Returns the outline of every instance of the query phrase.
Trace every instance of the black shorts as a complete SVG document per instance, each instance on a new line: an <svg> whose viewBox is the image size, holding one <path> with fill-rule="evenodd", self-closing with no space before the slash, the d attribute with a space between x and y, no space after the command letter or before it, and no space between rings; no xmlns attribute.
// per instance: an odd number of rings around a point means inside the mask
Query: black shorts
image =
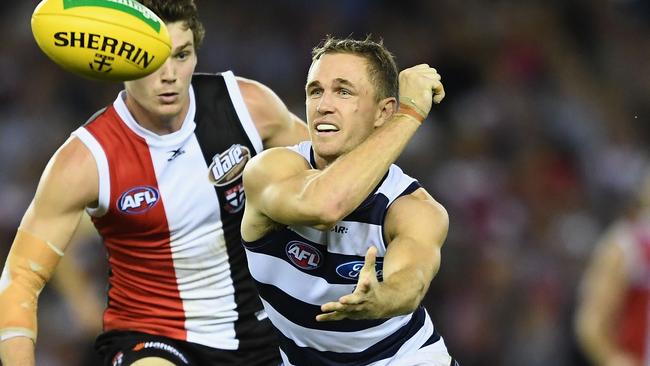
<svg viewBox="0 0 650 366"><path fill-rule="evenodd" d="M100 335L95 342L95 349L102 359L105 366L127 366L138 360L148 357L158 357L169 361L179 366L203 366L208 365L231 366L277 366L281 364L278 345L273 342L260 345L252 349L240 350L221 350L194 343L144 333L129 331L110 331Z"/></svg>

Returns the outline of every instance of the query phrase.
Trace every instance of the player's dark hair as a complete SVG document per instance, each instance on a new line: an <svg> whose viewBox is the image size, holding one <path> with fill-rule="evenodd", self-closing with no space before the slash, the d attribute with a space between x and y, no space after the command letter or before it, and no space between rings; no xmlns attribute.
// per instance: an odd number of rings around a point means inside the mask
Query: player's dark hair
<svg viewBox="0 0 650 366"><path fill-rule="evenodd" d="M371 81L374 85L376 90L376 98L379 100L389 97L394 97L398 100L398 71L395 59L391 52L383 45L383 40L373 41L369 34L364 40L357 40L349 38L339 39L328 35L321 43L312 50L312 61L318 60L322 55L327 54L343 53L356 55L365 58L368 62L368 73Z"/></svg>
<svg viewBox="0 0 650 366"><path fill-rule="evenodd" d="M205 32L204 27L200 20L199 20L197 8L193 0L137 0L151 10L166 23L170 23L180 21L186 22L188 27L193 31L194 43L195 49L200 48L204 38Z"/></svg>

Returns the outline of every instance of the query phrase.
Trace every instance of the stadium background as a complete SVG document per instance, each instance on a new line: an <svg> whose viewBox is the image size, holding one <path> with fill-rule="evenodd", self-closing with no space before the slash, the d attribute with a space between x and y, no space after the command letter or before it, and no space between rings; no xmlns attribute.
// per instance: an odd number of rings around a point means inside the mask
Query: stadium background
<svg viewBox="0 0 650 366"><path fill-rule="evenodd" d="M369 33L382 37L402 68L426 61L442 74L447 96L418 133L398 162L408 173L418 178L450 212L451 224L440 271L425 301L450 350L464 366L523 365L586 365L576 347L570 327L579 277L600 231L626 206L648 161L650 132L650 2L643 0L543 0L395 1L345 0L197 1L207 33L197 70L211 72L232 69L236 74L261 81L275 90L296 114L304 117L304 81L310 61L309 50L327 34L362 37ZM20 219L33 194L41 171L52 153L90 114L111 102L121 85L86 80L63 71L41 53L32 37L28 21L36 1L6 1L0 3L0 155L0 260L3 264ZM51 285L41 294L38 365L81 365L91 339L59 291ZM102 296L106 273L104 251L94 235L80 234L78 247L68 255L79 259L85 276L96 284L96 293L83 294L81 304Z"/></svg>

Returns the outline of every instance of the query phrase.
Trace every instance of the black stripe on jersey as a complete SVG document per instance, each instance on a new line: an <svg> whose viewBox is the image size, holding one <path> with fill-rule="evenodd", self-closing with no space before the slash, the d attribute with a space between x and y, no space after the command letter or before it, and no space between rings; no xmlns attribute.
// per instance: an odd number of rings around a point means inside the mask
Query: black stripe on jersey
<svg viewBox="0 0 650 366"><path fill-rule="evenodd" d="M257 249L261 248L267 245L284 241L286 242L287 239L293 237L298 238L302 238L291 231L290 231L285 228L281 229L276 231L272 231L267 234L261 238L254 241L249 242L242 239L241 242L244 247L254 252L265 253L264 251L258 251Z"/></svg>
<svg viewBox="0 0 650 366"><path fill-rule="evenodd" d="M438 341L441 337L434 328L434 331L430 338L426 341L425 342L420 348L423 348L432 344Z"/></svg>
<svg viewBox="0 0 650 366"><path fill-rule="evenodd" d="M360 206L341 221L347 221L379 225L383 225L387 209L390 203L388 197L381 193L377 193L368 197ZM422 186L416 181L408 186L405 190L396 197L396 199L409 194L420 188Z"/></svg>
<svg viewBox="0 0 650 366"><path fill-rule="evenodd" d="M386 208L389 202L389 198L382 194L375 194L368 198L360 206L347 216L340 221L344 221L364 223L378 225L382 225L386 212Z"/></svg>
<svg viewBox="0 0 650 366"><path fill-rule="evenodd" d="M313 147L311 147L309 153L309 160L310 164L313 169L316 169L316 164L314 152Z"/></svg>
<svg viewBox="0 0 650 366"><path fill-rule="evenodd" d="M206 163L206 178L213 157L225 151L235 144L245 145L253 157L256 151L239 118L229 93L223 76L215 74L194 74L192 84L195 95L196 109L195 120L196 126L195 133ZM241 177L229 184L221 187L214 186L220 205L220 210L232 279L235 290L234 296L239 319L235 321L236 338L240 340L240 349L245 349L267 338L269 343L274 342L273 333L270 327L266 334L252 334L261 332L258 322L254 314L263 309L262 305L249 272L244 250L241 244L240 227L243 212L243 208L236 212L230 212L225 209L227 202L226 196L228 190L234 189L243 194L243 186ZM243 341L241 336L245 333L249 335ZM250 339L252 335L257 339Z"/></svg>
<svg viewBox="0 0 650 366"><path fill-rule="evenodd" d="M315 319L316 315L321 314L320 305L313 305L294 298L272 285L257 282L258 289L261 297L273 307L277 312L281 309L292 309L284 313L280 313L286 318L297 325L308 328L331 331L348 332L359 331L376 326L380 325L389 319L361 320L354 320L346 319L345 321L317 322Z"/></svg>
<svg viewBox="0 0 650 366"><path fill-rule="evenodd" d="M412 193L421 187L420 183L416 181L415 181L412 183L401 193L399 195L396 199L398 198Z"/></svg>
<svg viewBox="0 0 650 366"><path fill-rule="evenodd" d="M354 353L340 353L329 351L320 351L311 348L298 346L290 339L283 336L280 332L280 342L282 350L287 356L292 364L298 365L323 366L334 366L365 365L385 359L394 356L405 343L418 332L425 322L425 314L424 310L421 306L413 315L410 321L391 335L380 341L362 352ZM433 343L441 338L434 328L434 332L427 342Z"/></svg>
<svg viewBox="0 0 650 366"><path fill-rule="evenodd" d="M248 147L253 156L256 151L245 130L238 116L234 105L231 99L223 76L216 74L206 74L198 73L193 75L192 84L195 94L196 112L195 116L196 128L195 133L200 144L203 155L209 166L214 156L225 151L234 144L241 144Z"/></svg>

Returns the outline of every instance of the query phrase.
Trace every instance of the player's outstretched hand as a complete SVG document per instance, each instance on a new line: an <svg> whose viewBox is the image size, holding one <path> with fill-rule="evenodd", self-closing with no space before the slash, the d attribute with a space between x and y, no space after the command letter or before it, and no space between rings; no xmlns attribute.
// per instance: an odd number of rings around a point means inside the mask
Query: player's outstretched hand
<svg viewBox="0 0 650 366"><path fill-rule="evenodd" d="M353 319L375 319L381 317L381 307L377 291L379 284L376 273L375 262L376 264L377 247L371 246L366 253L364 264L360 272L357 285L353 293L341 297L338 302L330 302L322 305L320 310L324 313L316 316L316 321L332 321L341 320L346 318Z"/></svg>

